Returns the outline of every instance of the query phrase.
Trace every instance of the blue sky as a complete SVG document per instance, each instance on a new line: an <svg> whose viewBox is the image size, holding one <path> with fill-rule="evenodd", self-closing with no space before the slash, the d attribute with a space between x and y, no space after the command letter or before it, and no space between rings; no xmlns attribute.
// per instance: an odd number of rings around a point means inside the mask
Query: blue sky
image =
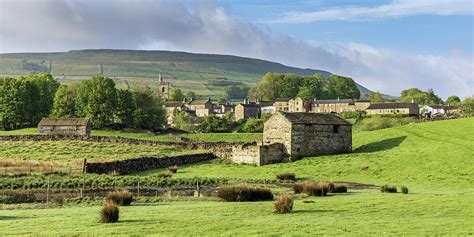
<svg viewBox="0 0 474 237"><path fill-rule="evenodd" d="M399 95L401 90L415 87L425 90L432 89L443 98L453 95L465 97L474 95L474 0L354 0L350 1L332 0L126 0L0 0L0 53L19 52L44 52L99 48L155 50L169 50L204 53L227 54L268 60L296 67L319 69L350 77L370 89L393 95Z"/></svg>
<svg viewBox="0 0 474 237"><path fill-rule="evenodd" d="M446 16L429 14L377 19L343 21L335 20L328 20L296 24L274 23L265 23L266 20L278 18L288 12L311 12L334 8L355 7L375 7L392 3L392 1L355 0L351 1L307 0L287 0L279 1L265 0L261 1L255 0L241 0L237 1L221 0L217 1L224 6L232 13L263 28L267 28L273 31L286 33L302 39L324 43L338 43L342 44L354 42L366 44L381 48L386 48L414 53L428 53L440 55L448 55L452 50L473 51L473 38L474 18L470 15L454 15ZM474 1L470 7L474 7Z"/></svg>

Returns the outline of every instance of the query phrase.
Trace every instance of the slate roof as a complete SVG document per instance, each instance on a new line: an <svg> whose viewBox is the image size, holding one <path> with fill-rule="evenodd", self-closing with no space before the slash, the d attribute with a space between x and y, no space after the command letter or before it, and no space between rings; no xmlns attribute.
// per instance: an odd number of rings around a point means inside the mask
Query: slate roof
<svg viewBox="0 0 474 237"><path fill-rule="evenodd" d="M185 103L182 101L168 101L166 102L165 103L165 107L179 107L183 105Z"/></svg>
<svg viewBox="0 0 474 237"><path fill-rule="evenodd" d="M209 100L193 100L189 102L189 105L203 105L209 102Z"/></svg>
<svg viewBox="0 0 474 237"><path fill-rule="evenodd" d="M407 108L416 108L416 104L414 103L382 103L378 104L371 104L367 109L367 110L376 109L390 109Z"/></svg>
<svg viewBox="0 0 474 237"><path fill-rule="evenodd" d="M246 108L260 108L260 105L258 104L253 103L245 104L241 104L243 103L239 104L240 105L241 105Z"/></svg>
<svg viewBox="0 0 474 237"><path fill-rule="evenodd" d="M43 118L38 125L39 126L87 126L89 122L89 119L87 118L61 118L57 119L53 118Z"/></svg>
<svg viewBox="0 0 474 237"><path fill-rule="evenodd" d="M277 98L276 97L275 102L289 102L290 99L291 101L291 98Z"/></svg>
<svg viewBox="0 0 474 237"><path fill-rule="evenodd" d="M318 104L329 104L346 103L353 104L354 102L354 100L350 99L338 99L340 100L334 99L330 99L332 100L320 100L314 101Z"/></svg>
<svg viewBox="0 0 474 237"><path fill-rule="evenodd" d="M352 124L342 118L337 116L337 115L332 114L318 113L308 113L300 112L295 113L279 112L281 114L288 120L293 124L300 124L323 125L337 125L352 126Z"/></svg>

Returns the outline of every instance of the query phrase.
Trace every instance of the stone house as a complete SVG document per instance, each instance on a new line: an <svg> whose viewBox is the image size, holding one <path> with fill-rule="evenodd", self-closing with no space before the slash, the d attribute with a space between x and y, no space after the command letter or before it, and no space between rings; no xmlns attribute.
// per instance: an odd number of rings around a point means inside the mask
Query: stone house
<svg viewBox="0 0 474 237"><path fill-rule="evenodd" d="M207 116L213 112L213 105L209 97L207 100L191 100L191 101L187 103L187 107L191 110L196 111L196 116L200 117L204 117Z"/></svg>
<svg viewBox="0 0 474 237"><path fill-rule="evenodd" d="M246 103L242 104L239 104L235 106L235 110L234 117L236 121L241 119L258 118L258 117L260 114L260 105L255 103Z"/></svg>
<svg viewBox="0 0 474 237"><path fill-rule="evenodd" d="M272 114L276 112L276 108L273 102L261 101L258 102L258 103L260 107L260 113L263 114Z"/></svg>
<svg viewBox="0 0 474 237"><path fill-rule="evenodd" d="M415 103L383 103L379 104L371 104L366 110L367 114L370 115L374 115L378 114L382 115L393 114L397 114L407 116L418 116L419 114L419 108L417 104Z"/></svg>
<svg viewBox="0 0 474 237"><path fill-rule="evenodd" d="M86 136L90 136L91 130L91 121L87 118L61 118L57 119L53 118L43 118L38 125L38 131L40 134L53 135L67 135Z"/></svg>
<svg viewBox="0 0 474 237"><path fill-rule="evenodd" d="M321 113L339 113L351 111L362 111L367 109L370 105L370 101L361 100L343 99L336 99L332 100L315 100L313 103L312 108L312 112Z"/></svg>
<svg viewBox="0 0 474 237"><path fill-rule="evenodd" d="M295 113L277 112L264 124L263 141L264 146L277 143L284 145L284 153L290 161L298 159L302 157L313 156L325 154L347 153L352 151L352 124L341 118L332 114L308 113Z"/></svg>
<svg viewBox="0 0 474 237"><path fill-rule="evenodd" d="M289 112L289 101L292 99L290 98L277 98L274 103L275 107L275 110L278 111Z"/></svg>

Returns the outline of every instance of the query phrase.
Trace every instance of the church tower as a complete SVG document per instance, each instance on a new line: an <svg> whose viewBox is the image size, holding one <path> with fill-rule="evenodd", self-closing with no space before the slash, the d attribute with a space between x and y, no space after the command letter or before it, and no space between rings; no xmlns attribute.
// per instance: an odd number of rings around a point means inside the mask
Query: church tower
<svg viewBox="0 0 474 237"><path fill-rule="evenodd" d="M163 79L161 72L159 75L159 92L163 99L168 99L169 96L170 84L169 82L165 82Z"/></svg>

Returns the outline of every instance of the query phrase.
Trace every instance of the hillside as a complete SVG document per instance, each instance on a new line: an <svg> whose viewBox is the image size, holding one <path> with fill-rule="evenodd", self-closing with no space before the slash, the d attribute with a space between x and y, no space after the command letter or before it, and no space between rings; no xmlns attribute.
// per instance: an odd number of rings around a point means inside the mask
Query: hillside
<svg viewBox="0 0 474 237"><path fill-rule="evenodd" d="M198 54L182 52L162 51L116 50L74 50L69 52L47 53L24 53L0 54L0 76L13 76L22 75L34 72L49 72L62 83L69 83L100 74L114 78L119 87L126 88L136 81L148 83L152 87L156 86L158 74L162 73L165 79L170 81L174 86L186 91L191 91L204 96L218 96L223 94L223 83L252 85L259 81L265 72L292 73L302 75L311 75L319 72L328 77L330 72L319 70L290 67L277 63L263 60L226 55L204 54ZM371 91L362 86L357 85L364 95Z"/></svg>

